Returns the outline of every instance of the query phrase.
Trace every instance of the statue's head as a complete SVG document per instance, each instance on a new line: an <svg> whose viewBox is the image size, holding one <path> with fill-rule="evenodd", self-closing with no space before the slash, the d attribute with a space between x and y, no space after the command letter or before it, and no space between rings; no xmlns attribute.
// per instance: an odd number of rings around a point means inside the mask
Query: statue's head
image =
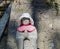
<svg viewBox="0 0 60 49"><path fill-rule="evenodd" d="M21 25L24 24L25 25L29 24L34 25L34 22L29 13L23 13L21 17L20 15L19 22L17 22Z"/></svg>

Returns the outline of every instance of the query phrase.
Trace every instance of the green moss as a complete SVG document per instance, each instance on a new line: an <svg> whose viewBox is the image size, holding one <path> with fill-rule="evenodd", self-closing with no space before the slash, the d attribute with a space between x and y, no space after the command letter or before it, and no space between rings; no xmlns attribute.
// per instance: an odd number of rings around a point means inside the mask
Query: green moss
<svg viewBox="0 0 60 49"><path fill-rule="evenodd" d="M19 11L23 12L24 10L24 8L20 8L22 7L18 8L17 7L17 11Z"/></svg>
<svg viewBox="0 0 60 49"><path fill-rule="evenodd" d="M58 16L59 12L59 10L58 3L54 3L54 7L56 11L56 16Z"/></svg>
<svg viewBox="0 0 60 49"><path fill-rule="evenodd" d="M24 0L23 3L26 4L30 4L31 3L30 0Z"/></svg>

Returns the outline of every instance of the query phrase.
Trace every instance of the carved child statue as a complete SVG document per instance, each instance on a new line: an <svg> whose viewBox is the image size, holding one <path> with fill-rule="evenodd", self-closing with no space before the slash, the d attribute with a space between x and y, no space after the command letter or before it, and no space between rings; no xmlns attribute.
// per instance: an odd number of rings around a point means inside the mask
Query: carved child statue
<svg viewBox="0 0 60 49"><path fill-rule="evenodd" d="M18 49L37 49L37 31L35 25L34 27L34 22L29 13L23 13L22 16L20 16L18 24L19 25L17 29L16 37Z"/></svg>

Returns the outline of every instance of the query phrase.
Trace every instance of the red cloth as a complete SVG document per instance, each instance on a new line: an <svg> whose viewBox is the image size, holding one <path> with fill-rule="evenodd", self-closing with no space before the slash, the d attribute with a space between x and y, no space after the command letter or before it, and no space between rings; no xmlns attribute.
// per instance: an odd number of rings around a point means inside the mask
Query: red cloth
<svg viewBox="0 0 60 49"><path fill-rule="evenodd" d="M17 31L18 30L20 32L24 32L26 30L29 32L31 32L35 30L35 26L31 25L25 25L18 27Z"/></svg>

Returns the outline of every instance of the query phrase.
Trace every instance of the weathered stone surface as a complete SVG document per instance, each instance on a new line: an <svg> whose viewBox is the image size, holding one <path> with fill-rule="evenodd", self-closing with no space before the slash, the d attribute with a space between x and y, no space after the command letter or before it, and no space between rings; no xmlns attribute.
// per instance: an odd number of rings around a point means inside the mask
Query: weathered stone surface
<svg viewBox="0 0 60 49"><path fill-rule="evenodd" d="M42 14L39 14L39 18L40 18L39 24L38 25L40 25L40 31L38 35L39 36L39 39L38 39L38 46L40 49L52 49L53 48L57 49L58 48L59 49L58 46L59 45L59 42L58 41L60 41L60 40L55 39L57 37L56 34L60 34L59 32L60 32L60 29L59 28L60 28L59 24L60 25L60 20L59 19L60 19L60 16L55 16L55 13L54 10L51 9L45 12L43 12ZM53 43L51 47L51 43ZM40 43L42 43L41 45ZM57 43L57 45L55 43ZM54 43L54 42L56 42ZM55 39L55 40L54 39ZM55 41L56 40L56 41ZM56 46L55 45L56 45Z"/></svg>

